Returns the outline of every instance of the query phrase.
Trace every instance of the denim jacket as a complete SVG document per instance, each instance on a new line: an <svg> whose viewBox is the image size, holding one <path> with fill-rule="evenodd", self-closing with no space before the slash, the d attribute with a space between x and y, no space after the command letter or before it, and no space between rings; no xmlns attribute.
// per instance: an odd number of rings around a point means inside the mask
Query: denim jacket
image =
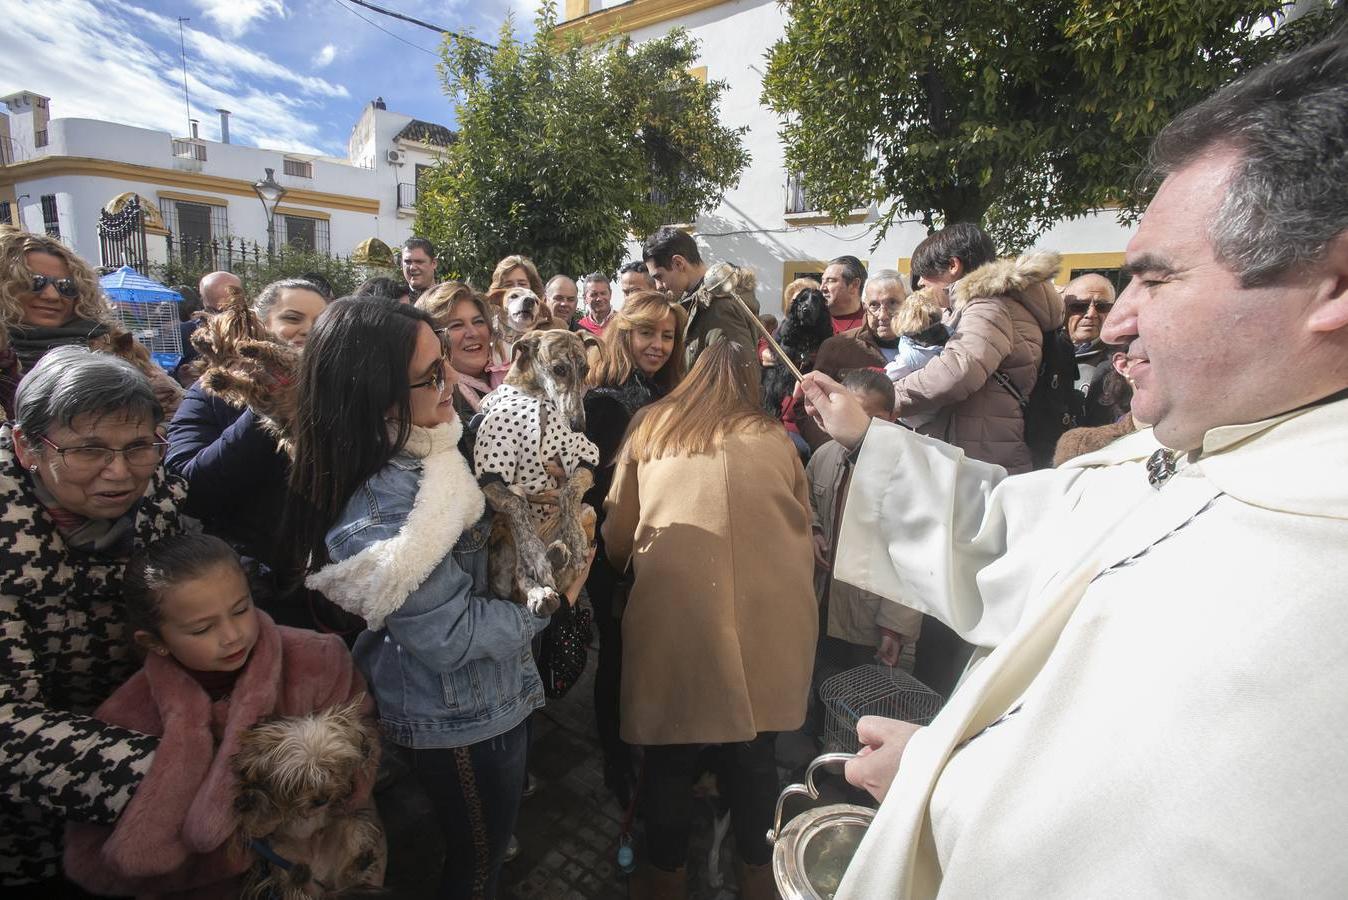
<svg viewBox="0 0 1348 900"><path fill-rule="evenodd" d="M375 697L383 730L394 743L413 748L461 747L486 740L512 729L543 703L542 685L530 652L530 641L547 623L515 603L486 595L489 522L480 490L456 446L458 422L432 430L418 429L408 451L398 455L357 490L325 540L332 563L310 577L308 583L344 608L365 618L369 629L357 638L353 654Z"/></svg>

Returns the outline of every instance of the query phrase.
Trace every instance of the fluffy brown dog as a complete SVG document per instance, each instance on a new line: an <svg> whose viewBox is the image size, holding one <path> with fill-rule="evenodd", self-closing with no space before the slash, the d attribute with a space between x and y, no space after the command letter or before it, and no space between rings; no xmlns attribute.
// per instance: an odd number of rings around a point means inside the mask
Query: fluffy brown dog
<svg viewBox="0 0 1348 900"><path fill-rule="evenodd" d="M584 436L583 394L588 366L586 348L580 337L562 329L526 332L515 344L513 363L503 385L483 400L474 448L475 468L489 505L497 513L492 530L489 574L493 593L525 603L535 615L549 615L560 606L560 594L583 570L594 530L595 512L580 500L593 483L593 468L598 462L598 448Z"/></svg>
<svg viewBox="0 0 1348 900"><path fill-rule="evenodd" d="M363 697L350 704L301 717L283 718L257 724L244 735L233 763L240 783L234 807L239 818L238 840L262 857L248 874L242 897L290 900L326 896L357 887L379 887L383 882L387 853L383 830L371 805L357 805L353 798L368 791L378 760L378 738L359 713ZM291 865L288 869L266 858L263 848Z"/></svg>
<svg viewBox="0 0 1348 900"><path fill-rule="evenodd" d="M296 389L300 360L298 351L272 337L252 310L241 288L232 287L224 310L206 321L192 333L191 340L202 359L203 366L200 381L205 391L237 406L250 406L284 451L290 454L293 448L288 429L294 416Z"/></svg>

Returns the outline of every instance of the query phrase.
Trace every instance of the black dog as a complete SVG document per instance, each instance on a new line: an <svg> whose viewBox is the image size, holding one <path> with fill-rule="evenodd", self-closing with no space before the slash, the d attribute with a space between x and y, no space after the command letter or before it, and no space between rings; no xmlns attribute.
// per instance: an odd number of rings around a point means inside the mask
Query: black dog
<svg viewBox="0 0 1348 900"><path fill-rule="evenodd" d="M796 295L786 313L777 335L778 343L802 373L810 371L820 344L833 335L832 322L824 295L818 289L805 289ZM788 367L779 363L764 370L762 384L762 396L765 410L775 417L781 417L783 401L795 390L795 379Z"/></svg>

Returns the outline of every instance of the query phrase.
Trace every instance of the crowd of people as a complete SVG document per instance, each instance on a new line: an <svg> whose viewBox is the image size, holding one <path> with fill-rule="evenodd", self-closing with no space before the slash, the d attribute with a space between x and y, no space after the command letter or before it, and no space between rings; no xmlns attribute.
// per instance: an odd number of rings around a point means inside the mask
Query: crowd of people
<svg viewBox="0 0 1348 900"><path fill-rule="evenodd" d="M525 255L501 259L483 288L438 278L436 247L415 237L401 248L401 278L375 277L342 299L317 278L278 280L238 307L241 282L227 271L205 275L187 337L222 314L244 315L298 367L292 383L242 358L232 373L282 401L286 416L216 395L191 357L170 376L121 327L90 266L53 238L0 229L0 865L6 897L235 896L251 867L277 865L274 852L232 840L241 789L232 759L256 722L347 706L379 729L354 778L324 804L393 816L389 783L420 792L444 847L438 897L495 897L529 783L530 718L546 701L535 655L551 619L488 589L492 518L474 463L475 427L519 355L503 303L524 290L542 304L533 329L574 331L588 353L583 432L598 453L586 502L598 513L595 554L572 583L557 585L564 612L588 603L598 628L593 697L606 787L642 820L641 864L628 887L634 898L685 897L694 787L706 746L721 747L717 770L732 819L741 897L774 897L767 833L780 785L775 746L781 732L818 732L817 688L825 677L863 665L910 671L949 700L930 727L867 717L847 778L882 803L839 898L1167 894L1335 896L1344 890L1341 744L1325 729L1344 708L1340 612L1348 509L1342 455L1348 435L1348 45L1340 36L1250 74L1178 118L1158 138L1153 166L1162 183L1127 251L1126 284L1089 272L1056 286L1060 257L1048 251L1003 258L977 224L953 222L918 244L907 275L844 256L786 288L780 322L760 313L751 271L707 258L689 233L661 227L617 273L543 277ZM390 846L388 872L417 865Z"/></svg>

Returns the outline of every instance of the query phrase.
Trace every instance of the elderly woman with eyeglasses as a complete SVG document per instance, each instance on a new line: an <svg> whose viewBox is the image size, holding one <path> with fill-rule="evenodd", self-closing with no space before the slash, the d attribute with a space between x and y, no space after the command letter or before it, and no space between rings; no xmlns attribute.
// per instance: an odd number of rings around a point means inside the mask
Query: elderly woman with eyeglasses
<svg viewBox="0 0 1348 900"><path fill-rule="evenodd" d="M182 398L182 390L172 378L152 362L148 352L117 324L91 267L56 239L0 226L0 404L6 413L13 412L14 392L20 378L54 347L77 344L123 356L148 377L160 402L170 416Z"/></svg>
<svg viewBox="0 0 1348 900"><path fill-rule="evenodd" d="M164 412L145 376L123 359L73 346L49 350L18 385L13 422L0 425L0 880L9 892L27 884L33 896L56 896L63 822L113 823L150 765L156 740L90 719L92 710L134 671L120 597L122 570L128 557L149 543L185 530L179 510L184 486L160 466L165 440L159 428Z"/></svg>

